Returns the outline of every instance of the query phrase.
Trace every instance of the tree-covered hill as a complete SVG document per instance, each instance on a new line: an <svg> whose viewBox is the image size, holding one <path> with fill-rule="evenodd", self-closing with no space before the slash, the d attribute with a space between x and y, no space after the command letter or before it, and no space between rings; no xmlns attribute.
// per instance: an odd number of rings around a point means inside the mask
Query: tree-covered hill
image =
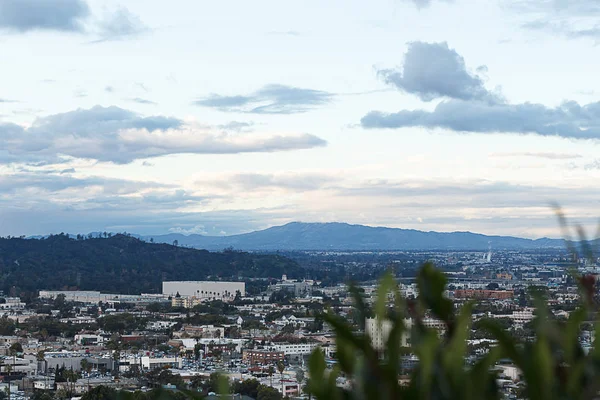
<svg viewBox="0 0 600 400"><path fill-rule="evenodd" d="M124 235L117 235L107 238L73 239L63 235L55 235L44 239L0 238L0 290L15 294L45 289L56 290L74 289L136 294L141 292L150 293L160 293L162 280L201 280L238 279L252 277L279 277L283 274L293 277L303 276L302 268L295 262L279 255L263 255L232 251L214 252L178 247L167 244L152 244Z"/></svg>

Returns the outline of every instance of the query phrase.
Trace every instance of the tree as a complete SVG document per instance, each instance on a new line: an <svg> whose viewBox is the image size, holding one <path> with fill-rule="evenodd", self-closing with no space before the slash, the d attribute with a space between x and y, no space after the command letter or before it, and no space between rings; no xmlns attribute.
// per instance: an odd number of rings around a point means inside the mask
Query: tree
<svg viewBox="0 0 600 400"><path fill-rule="evenodd" d="M71 369L67 370L64 370L63 375L65 378L68 384L69 389L68 394L68 395L72 397L74 393L74 389L75 383L79 377L77 373Z"/></svg>
<svg viewBox="0 0 600 400"><path fill-rule="evenodd" d="M207 391L212 392L218 393L227 392L230 385L229 379L225 376L216 372L211 374L207 383Z"/></svg>
<svg viewBox="0 0 600 400"><path fill-rule="evenodd" d="M57 295L54 301L54 307L59 310L61 310L65 307L66 303L66 297L65 295L61 293L62 294Z"/></svg>
<svg viewBox="0 0 600 400"><path fill-rule="evenodd" d="M283 397L281 393L277 390L271 387L263 385L261 385L258 390L258 391L256 399L259 400L281 400Z"/></svg>
<svg viewBox="0 0 600 400"><path fill-rule="evenodd" d="M21 344L22 343L16 342L11 345L9 349L9 352L11 356L15 356L20 353L23 353L23 348Z"/></svg>
<svg viewBox="0 0 600 400"><path fill-rule="evenodd" d="M241 301L241 292L238 290L236 290L235 296L233 302L235 304L239 304Z"/></svg>
<svg viewBox="0 0 600 400"><path fill-rule="evenodd" d="M298 369L296 372L296 380L301 387L305 377L305 374L303 370L302 369Z"/></svg>
<svg viewBox="0 0 600 400"><path fill-rule="evenodd" d="M87 375L87 389L89 392L90 388L90 375L92 368L92 364L85 358L83 358L80 363L82 371L85 371Z"/></svg>
<svg viewBox="0 0 600 400"><path fill-rule="evenodd" d="M267 372L270 378L270 383L271 387L273 386L273 382L272 377L275 372L273 365L269 365Z"/></svg>
<svg viewBox="0 0 600 400"><path fill-rule="evenodd" d="M120 398L119 393L115 389L105 386L101 385L89 390L82 396L81 400L116 400Z"/></svg>
<svg viewBox="0 0 600 400"><path fill-rule="evenodd" d="M147 378L151 385L155 387L159 387L164 385L169 384L173 385L180 389L185 387L185 383L180 375L176 375L172 374L170 370L166 370L157 368L147 374Z"/></svg>
<svg viewBox="0 0 600 400"><path fill-rule="evenodd" d="M233 386L233 392L241 395L250 397L256 399L258 396L258 392L261 386L262 386L258 380L254 379L247 379L241 382L236 381Z"/></svg>
<svg viewBox="0 0 600 400"><path fill-rule="evenodd" d="M284 369L285 371L285 366L283 362L279 361L277 364L277 369L281 376L281 381L282 391L280 392L284 393L283 375Z"/></svg>
<svg viewBox="0 0 600 400"><path fill-rule="evenodd" d="M54 396L48 391L42 390L38 390L34 391L31 397L31 400L54 400ZM1 394L0 396L0 400L5 400L6 397L3 398ZM4 396L6 396L3 392Z"/></svg>

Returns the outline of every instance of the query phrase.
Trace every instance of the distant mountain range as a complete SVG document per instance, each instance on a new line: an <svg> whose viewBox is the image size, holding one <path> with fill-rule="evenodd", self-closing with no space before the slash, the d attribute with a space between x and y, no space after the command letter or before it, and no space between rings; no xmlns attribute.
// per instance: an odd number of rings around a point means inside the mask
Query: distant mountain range
<svg viewBox="0 0 600 400"><path fill-rule="evenodd" d="M141 240L172 244L176 240L179 245L210 250L221 250L230 247L241 250L273 251L278 250L286 251L301 250L465 250L487 250L490 245L493 250L506 249L521 250L547 248L564 248L565 244L562 239L541 238L536 240L505 236L490 236L468 232L457 232L445 233L381 227L373 227L343 223L308 223L295 222L245 234L218 237L214 236L172 234L148 236L141 236Z"/></svg>

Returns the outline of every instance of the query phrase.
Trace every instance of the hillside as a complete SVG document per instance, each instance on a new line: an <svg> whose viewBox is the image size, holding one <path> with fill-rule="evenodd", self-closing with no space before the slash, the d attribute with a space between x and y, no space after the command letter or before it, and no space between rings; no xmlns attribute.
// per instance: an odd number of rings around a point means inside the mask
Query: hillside
<svg viewBox="0 0 600 400"><path fill-rule="evenodd" d="M99 239L76 240L63 235L56 235L43 239L0 238L0 289L6 292L30 292L42 289L74 289L124 293L159 293L162 280L238 279L245 277L279 277L285 273L291 277L302 276L302 269L296 262L277 255L261 255L230 251L217 253L163 244L151 244L132 237L121 235Z"/></svg>
<svg viewBox="0 0 600 400"><path fill-rule="evenodd" d="M342 223L303 223L295 222L245 234L221 237L194 235L187 236L176 234L153 236L153 241L171 243L176 240L182 245L213 250L231 247L244 250L480 250L487 250L490 245L495 249L513 249L517 250L564 247L564 240L543 238L536 240L504 236L490 236L468 232L457 232L445 233L381 227L372 227ZM151 240L148 235L144 240Z"/></svg>

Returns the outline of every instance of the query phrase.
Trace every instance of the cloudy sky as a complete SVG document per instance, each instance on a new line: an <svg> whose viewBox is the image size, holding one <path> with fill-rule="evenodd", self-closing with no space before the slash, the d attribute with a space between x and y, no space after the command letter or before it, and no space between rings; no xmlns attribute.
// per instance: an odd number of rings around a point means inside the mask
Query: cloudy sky
<svg viewBox="0 0 600 400"><path fill-rule="evenodd" d="M600 211L600 83L596 74L600 59L600 4L595 0L338 0L171 1L125 0L0 0L0 235L43 234L53 232L125 231L146 234L175 232L230 235L294 221L319 222L340 221L360 224L444 231L464 230L531 237L560 236L550 203L561 203L570 217L592 230Z"/></svg>

